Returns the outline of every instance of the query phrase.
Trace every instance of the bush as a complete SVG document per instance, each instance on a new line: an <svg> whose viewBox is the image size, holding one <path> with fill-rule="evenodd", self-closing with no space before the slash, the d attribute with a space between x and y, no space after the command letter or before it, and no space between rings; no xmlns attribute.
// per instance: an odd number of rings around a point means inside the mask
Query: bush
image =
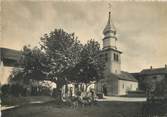
<svg viewBox="0 0 167 117"><path fill-rule="evenodd" d="M23 104L28 102L29 101L25 98L12 96L10 95L4 95L6 96L2 96L1 99L1 103L2 105L6 105L10 106L15 105Z"/></svg>
<svg viewBox="0 0 167 117"><path fill-rule="evenodd" d="M3 96L10 96L8 95L17 96L26 96L26 88L22 87L24 86L19 84L15 84L9 85L10 84L6 84L1 87L2 95Z"/></svg>
<svg viewBox="0 0 167 117"><path fill-rule="evenodd" d="M8 95L10 92L10 85L8 84L6 84L1 87L2 97L4 95Z"/></svg>
<svg viewBox="0 0 167 117"><path fill-rule="evenodd" d="M15 85L11 85L11 93L13 96L17 96L21 95L23 89L24 88L17 84L13 84Z"/></svg>

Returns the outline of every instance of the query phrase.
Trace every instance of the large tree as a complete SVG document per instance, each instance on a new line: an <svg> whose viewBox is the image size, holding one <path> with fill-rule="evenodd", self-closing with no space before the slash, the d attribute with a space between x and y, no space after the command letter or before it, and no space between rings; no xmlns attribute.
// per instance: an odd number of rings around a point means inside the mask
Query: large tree
<svg viewBox="0 0 167 117"><path fill-rule="evenodd" d="M41 49L45 51L47 58L48 56L49 64L47 64L49 68L48 77L56 81L60 86L64 83L65 83L67 78L65 77L64 73L70 69L71 68L75 67L75 65L79 63L81 57L80 57L82 49L82 45L78 40L74 33L72 33L70 34L61 29L55 29L55 30L48 34L45 34L44 37L41 38Z"/></svg>
<svg viewBox="0 0 167 117"><path fill-rule="evenodd" d="M23 77L26 80L32 79L39 80L43 80L47 79L53 81L57 83L58 89L69 81L81 82L88 83L91 81L99 80L99 79L103 78L104 64L104 60L102 55L101 57L101 53L100 44L96 41L92 40L88 41L85 45L82 45L78 40L76 36L72 33L70 34L61 29L56 29L49 34L45 34L41 39L40 48L36 47L32 49L28 46L24 46L21 57L20 62L21 67L23 68L22 72L15 74L15 76L19 76L19 78Z"/></svg>

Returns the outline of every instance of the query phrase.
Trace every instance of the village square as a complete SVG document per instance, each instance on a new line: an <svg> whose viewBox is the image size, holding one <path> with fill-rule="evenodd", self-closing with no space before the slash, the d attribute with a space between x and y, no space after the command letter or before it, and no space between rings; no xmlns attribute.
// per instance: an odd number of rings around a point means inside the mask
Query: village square
<svg viewBox="0 0 167 117"><path fill-rule="evenodd" d="M2 2L2 43L0 46L0 57L1 97L1 117L67 117L71 116L90 117L100 117L104 116L109 117L167 117L167 75L166 54L161 54L166 52L165 37L167 29L163 27L166 16L162 16L167 11L166 7L167 3L157 2L159 3L149 2L144 3L136 2L113 2L112 4L107 2L50 2L21 2L17 1L13 2ZM147 18L155 18L152 23L145 23L139 20L145 21ZM95 28L94 33L86 35L84 31L87 33ZM33 39L33 34L38 36L38 40ZM13 48L20 44L23 45L18 49ZM126 17L127 19L122 20L116 17ZM161 9L156 13L151 13L157 9ZM141 12L144 11L142 16L136 13ZM133 24L134 21L142 23L140 24ZM150 27L156 23L155 29ZM21 20L14 24L13 23L17 19ZM136 27L137 33L132 34ZM165 36L159 37L159 32L163 35ZM161 57L156 56L159 51ZM127 30L128 34L124 33L120 33ZM14 39L6 41L9 37ZM148 37L152 34L154 38ZM156 47L150 45L155 43ZM49 27L46 32L45 29L46 27ZM140 27L145 27L141 31ZM147 34L148 29L151 30ZM135 37L131 39L131 35ZM23 37L26 41L22 41ZM152 54L152 50L156 50ZM157 27L158 23L161 26ZM129 18L130 15L134 17ZM7 26L11 23L13 25ZM156 32L159 27L161 28ZM77 34L81 31L80 35ZM159 40L161 43L156 42ZM129 9L127 12L125 9ZM126 22L124 25L122 22ZM26 29L20 29L24 27Z"/></svg>

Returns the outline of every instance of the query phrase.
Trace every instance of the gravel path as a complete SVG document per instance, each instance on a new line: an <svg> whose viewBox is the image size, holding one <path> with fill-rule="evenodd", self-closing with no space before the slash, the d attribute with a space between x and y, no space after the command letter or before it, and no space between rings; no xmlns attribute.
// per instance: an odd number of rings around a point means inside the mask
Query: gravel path
<svg viewBox="0 0 167 117"><path fill-rule="evenodd" d="M128 102L145 102L146 100L146 98L144 97L114 97L104 96L104 99L98 99L98 101L115 101Z"/></svg>

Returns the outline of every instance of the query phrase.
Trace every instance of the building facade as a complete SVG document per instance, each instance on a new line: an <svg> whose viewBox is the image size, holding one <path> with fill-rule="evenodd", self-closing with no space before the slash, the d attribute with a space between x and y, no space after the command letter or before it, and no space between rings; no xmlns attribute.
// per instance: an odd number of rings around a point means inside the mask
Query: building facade
<svg viewBox="0 0 167 117"><path fill-rule="evenodd" d="M14 67L18 67L18 62L20 55L20 51L15 50L6 48L0 48L0 70L1 82L0 82L1 84L5 84L8 83L8 78L12 71Z"/></svg>
<svg viewBox="0 0 167 117"><path fill-rule="evenodd" d="M103 93L104 95L113 96L125 95L129 92L127 91L136 91L138 88L138 83L136 79L129 73L127 72L121 71L121 56L122 52L118 49L116 43L118 40L116 36L116 32L117 34L115 27L112 22L111 17L111 12L109 12L108 22L103 31L104 36L103 41L103 51L102 55L104 56L105 60L105 66L104 77L106 77L98 82L97 81L96 89L97 93Z"/></svg>
<svg viewBox="0 0 167 117"><path fill-rule="evenodd" d="M147 82L151 82L153 81L157 83L162 81L163 79L167 78L167 65L164 66L166 67L157 68L153 68L151 65L151 67L147 69L143 69L142 71L137 73L133 73L134 77L136 77L137 81L138 79L139 85L139 89L142 90L146 90L145 83Z"/></svg>

